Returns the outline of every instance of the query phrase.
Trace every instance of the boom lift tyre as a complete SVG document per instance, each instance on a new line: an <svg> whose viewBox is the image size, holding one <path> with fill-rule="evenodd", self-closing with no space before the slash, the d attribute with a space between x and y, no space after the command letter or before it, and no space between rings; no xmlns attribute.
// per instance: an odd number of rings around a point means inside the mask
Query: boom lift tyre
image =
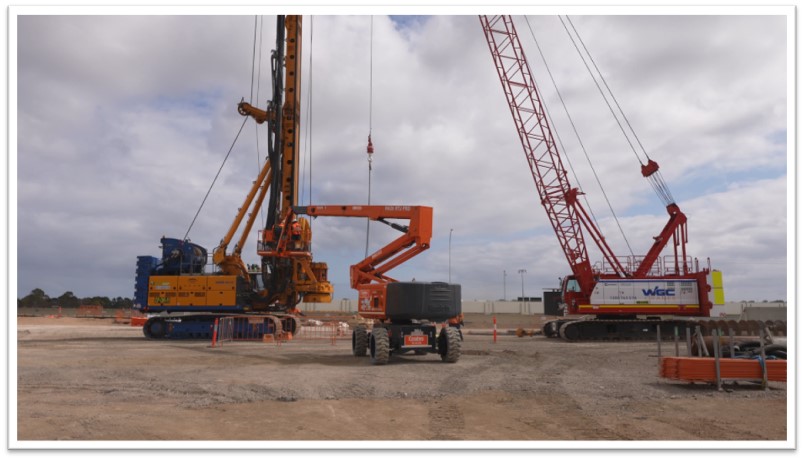
<svg viewBox="0 0 804 460"><path fill-rule="evenodd" d="M458 329L451 327L444 327L439 335L439 351L442 361L450 363L458 362L461 352L461 339Z"/></svg>
<svg viewBox="0 0 804 460"><path fill-rule="evenodd" d="M363 324L356 326L352 334L352 348L353 356L360 357L366 356L369 341L369 337L367 329Z"/></svg>
<svg viewBox="0 0 804 460"><path fill-rule="evenodd" d="M372 364L378 364L380 365L385 364L389 361L390 355L390 343L388 330L383 327L376 327L372 329L370 340L370 353Z"/></svg>

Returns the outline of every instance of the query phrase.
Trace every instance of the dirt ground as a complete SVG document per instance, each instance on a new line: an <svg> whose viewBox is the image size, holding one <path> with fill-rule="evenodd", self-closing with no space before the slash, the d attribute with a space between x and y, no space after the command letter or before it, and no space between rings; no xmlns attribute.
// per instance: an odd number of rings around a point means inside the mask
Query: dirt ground
<svg viewBox="0 0 804 460"><path fill-rule="evenodd" d="M373 366L367 358L351 357L351 341L292 341L278 345L259 342L234 342L212 349L207 341L155 341L144 339L140 328L101 319L17 317L16 388L16 440L21 441L114 440L139 441L235 440L240 441L351 440L397 441L508 441L645 440L672 441L787 440L787 384L772 382L766 392L755 383L728 383L720 393L711 385L668 381L657 376L657 348L655 343L569 343L538 337L503 335L507 329L539 327L541 321L536 316L497 315L500 334L495 344L490 335L472 334L491 328L491 316L467 315L461 360L453 364L443 363L435 354L393 356L387 366ZM672 352L672 344L665 344L664 354Z"/></svg>

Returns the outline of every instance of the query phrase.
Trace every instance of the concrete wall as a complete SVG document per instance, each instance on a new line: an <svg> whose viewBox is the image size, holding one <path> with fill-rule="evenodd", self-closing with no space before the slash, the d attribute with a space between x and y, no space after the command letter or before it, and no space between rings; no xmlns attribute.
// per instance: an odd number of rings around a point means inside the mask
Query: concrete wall
<svg viewBox="0 0 804 460"><path fill-rule="evenodd" d="M462 311L465 313L471 313L492 314L499 313L522 314L543 314L544 310L542 302L521 302L509 301L505 302L501 301L462 301ZM343 299L329 303L302 303L299 308L304 312L319 312L323 311L352 312L357 312L357 301L353 299Z"/></svg>
<svg viewBox="0 0 804 460"><path fill-rule="evenodd" d="M544 314L544 307L543 302L531 301L527 302L475 300L470 301L464 300L462 304L462 311L466 313L495 314L522 314L529 315ZM722 307L714 310L712 316L719 317L725 317L740 316L745 309L766 308L777 309L786 307L786 303L762 302L728 302ZM355 299L341 299L328 304L306 303L300 304L300 308L303 312L334 311L348 313L353 313L357 311L357 304Z"/></svg>
<svg viewBox="0 0 804 460"><path fill-rule="evenodd" d="M539 302L531 301L527 302L505 301L462 301L462 313L504 314L502 313L513 314L544 314L543 302Z"/></svg>
<svg viewBox="0 0 804 460"><path fill-rule="evenodd" d="M330 303L308 303L304 302L299 305L299 309L303 312L318 312L322 311L331 312L355 313L357 310L357 301L354 299L342 299L340 300L334 300Z"/></svg>

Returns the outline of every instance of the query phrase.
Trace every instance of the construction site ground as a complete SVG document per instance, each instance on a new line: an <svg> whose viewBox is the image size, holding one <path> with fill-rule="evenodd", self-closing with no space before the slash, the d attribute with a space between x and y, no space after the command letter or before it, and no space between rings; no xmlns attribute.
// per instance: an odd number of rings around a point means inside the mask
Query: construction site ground
<svg viewBox="0 0 804 460"><path fill-rule="evenodd" d="M668 381L657 376L657 343L567 343L542 337L506 335L508 329L541 327L542 316L497 315L498 341L488 334L493 317L479 314L466 316L462 358L455 364L442 363L437 354L393 356L389 365L375 366L368 359L351 356L351 340L295 340L283 343L235 342L212 348L209 341L159 341L144 339L140 328L108 319L17 317L16 384L16 439L20 441L116 440L131 441L188 441L197 440L276 441L320 440L325 441L572 441L576 440L723 441L787 440L787 384L772 381L767 392L754 382L728 382L720 393L711 385ZM674 353L673 343L664 343L663 353Z"/></svg>

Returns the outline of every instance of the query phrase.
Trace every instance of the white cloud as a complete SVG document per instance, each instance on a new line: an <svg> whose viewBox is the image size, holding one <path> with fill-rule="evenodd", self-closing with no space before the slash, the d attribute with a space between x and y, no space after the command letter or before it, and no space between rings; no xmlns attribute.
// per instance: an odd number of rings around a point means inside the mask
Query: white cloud
<svg viewBox="0 0 804 460"><path fill-rule="evenodd" d="M38 286L54 297L69 289L79 295L132 296L135 256L157 253L160 236L183 237L242 122L235 104L250 97L253 16L26 16L18 21L18 191L18 296ZM519 292L518 269L525 268L526 294L537 295L569 270L541 206L476 16L428 16L403 23L383 16L374 16L373 64L370 68L369 16L305 16L303 48L303 99L305 109L312 77L312 126L312 140L303 143L312 153L313 203L365 203L367 196L366 138L369 132L369 83L373 76L372 135L375 146L372 203L419 204L435 207L432 248L399 269L399 279L448 279L462 283L465 298L501 298L506 270L508 298ZM785 18L763 16L573 16L573 20L652 158L656 159L689 221L691 253L723 265L728 300L786 298L786 158L785 153L787 64ZM528 18L578 127L596 170L636 252L645 251L666 220L663 208L639 174L639 167L555 17ZM257 159L265 156L265 128L248 122L189 237L211 250L223 236L257 173ZM348 266L364 256L366 222L318 219L314 225L316 258L329 263L337 298L353 296L348 287ZM582 185L610 240L618 240L603 198L572 134L522 17L516 24L540 86ZM262 80L257 105L269 98L269 49L273 47L274 18L264 18ZM395 231L372 225L372 243L375 248L394 237ZM254 259L256 228L242 254ZM310 199L305 169L304 202ZM453 230L450 271L449 228Z"/></svg>

